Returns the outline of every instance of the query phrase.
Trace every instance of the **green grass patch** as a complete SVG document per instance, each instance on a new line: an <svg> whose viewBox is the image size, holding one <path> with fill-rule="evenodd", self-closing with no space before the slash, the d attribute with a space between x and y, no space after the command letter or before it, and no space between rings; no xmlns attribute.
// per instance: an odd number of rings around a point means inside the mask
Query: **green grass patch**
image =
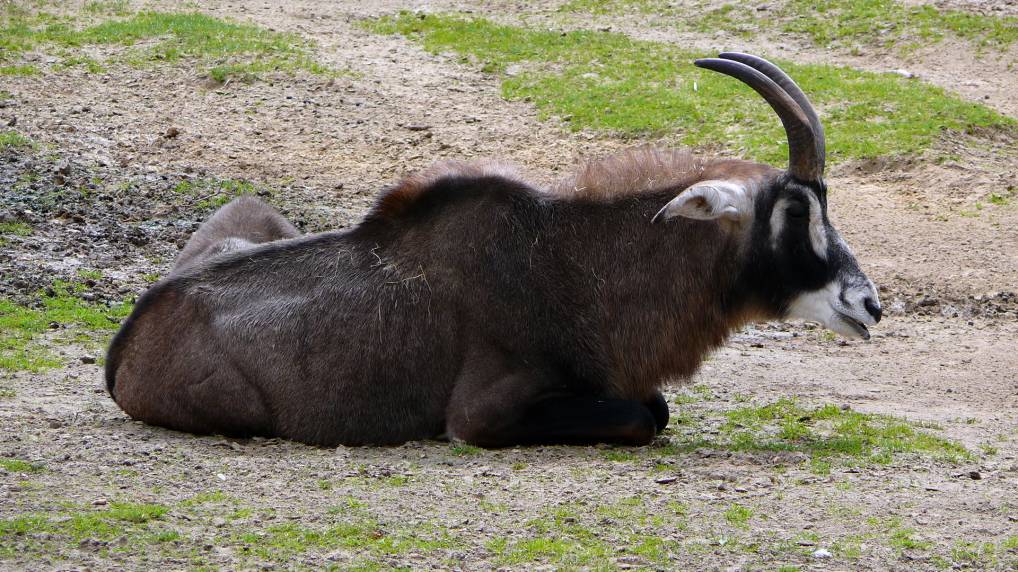
<svg viewBox="0 0 1018 572"><path fill-rule="evenodd" d="M927 541L916 538L916 530L909 528L898 528L891 533L889 542L892 547L902 550L927 550L932 546L932 542Z"/></svg>
<svg viewBox="0 0 1018 572"><path fill-rule="evenodd" d="M614 462L634 462L640 460L640 456L631 450L618 448L620 449L609 449L601 452L601 457L606 460Z"/></svg>
<svg viewBox="0 0 1018 572"><path fill-rule="evenodd" d="M446 532L425 526L411 530L406 529L388 530L373 519L364 517L353 521L341 522L322 528L305 527L295 523L273 525L263 530L239 534L232 541L239 545L239 552L244 555L256 557L263 560L289 561L296 556L313 551L344 549L359 553L378 555L396 555L414 552L426 553L455 548L460 543Z"/></svg>
<svg viewBox="0 0 1018 572"><path fill-rule="evenodd" d="M93 14L106 15L125 16L131 14L130 3L126 0L94 0L85 3L83 7L84 12Z"/></svg>
<svg viewBox="0 0 1018 572"><path fill-rule="evenodd" d="M228 502L233 502L233 499L221 491L210 491L198 493L191 497L180 502L181 507L194 507L209 504L218 504Z"/></svg>
<svg viewBox="0 0 1018 572"><path fill-rule="evenodd" d="M663 43L635 40L618 33L586 31L560 32L501 25L483 19L441 15L418 15L405 12L366 23L367 28L380 33L401 34L418 42L431 53L452 52L502 78L502 93L507 99L532 101L544 117L555 115L568 122L572 129L592 128L625 136L642 136L672 133L685 145L729 145L745 156L779 165L788 159L784 132L771 108L745 84L721 74L696 68L691 61L704 55ZM816 103L827 127L829 161L923 152L945 131L962 131L984 126L1018 131L1018 122L979 104L966 102L936 87L892 74L878 74L835 66L796 64L778 61Z"/></svg>
<svg viewBox="0 0 1018 572"><path fill-rule="evenodd" d="M4 150L14 148L30 148L35 146L34 142L30 139L14 130L5 130L0 132L0 150ZM2 223L8 225L12 223ZM2 232L7 233L7 231Z"/></svg>
<svg viewBox="0 0 1018 572"><path fill-rule="evenodd" d="M131 312L132 303L118 303L111 306L87 302L74 295L84 287L58 281L51 290L50 294L40 293L39 307L31 308L16 304L6 299L0 299L0 370L22 370L36 372L59 366L60 362L45 349L38 347L37 338L50 329L51 325L68 327L83 335L71 339L76 342L86 343L92 340L91 334L113 331L119 327L119 322Z"/></svg>
<svg viewBox="0 0 1018 572"><path fill-rule="evenodd" d="M733 503L724 513L723 515L726 521L733 526L739 528L747 529L750 518L753 516L753 510L737 503Z"/></svg>
<svg viewBox="0 0 1018 572"><path fill-rule="evenodd" d="M987 541L958 540L953 545L950 552L951 559L957 564L959 568L986 568L997 565L999 561L998 547L996 543ZM1018 567L1018 562L1011 563Z"/></svg>
<svg viewBox="0 0 1018 572"><path fill-rule="evenodd" d="M173 190L178 193L190 196L195 200L193 207L202 210L212 210L224 205L233 199L243 195L263 195L268 196L272 194L271 189L248 181L233 179L221 179L212 178L206 179L184 180L175 185Z"/></svg>
<svg viewBox="0 0 1018 572"><path fill-rule="evenodd" d="M597 506L595 510L596 514L614 519L626 521L631 521L638 518L646 514L645 503L639 496L633 496L620 499L612 503Z"/></svg>
<svg viewBox="0 0 1018 572"><path fill-rule="evenodd" d="M32 230L31 226L25 223L19 222L4 222L0 224L0 235L7 235L23 237L31 234Z"/></svg>
<svg viewBox="0 0 1018 572"><path fill-rule="evenodd" d="M449 451L456 456L475 456L484 453L484 449L464 443L452 443L449 447Z"/></svg>
<svg viewBox="0 0 1018 572"><path fill-rule="evenodd" d="M90 269L79 269L76 273L78 277L86 280L90 280L97 281L102 279L103 275L100 270Z"/></svg>
<svg viewBox="0 0 1018 572"><path fill-rule="evenodd" d="M22 64L20 65L14 65L0 66L0 76L19 77L24 77L38 75L42 73L37 66L29 64Z"/></svg>
<svg viewBox="0 0 1018 572"><path fill-rule="evenodd" d="M559 9L564 12L579 12L603 15L641 14L656 15L669 24L676 21L680 29L705 33L727 32L747 36L765 33L784 32L807 38L815 45L845 47L865 46L908 50L952 37L968 41L979 47L1008 48L1018 39L1018 18L1011 16L990 16L961 10L941 9L929 4L909 4L896 0L787 0L771 5L765 17L737 2L730 2L709 6L699 3L677 3L664 0L571 0Z"/></svg>
<svg viewBox="0 0 1018 572"><path fill-rule="evenodd" d="M105 542L124 537L130 541L128 545L147 540L160 541L158 534L153 534L149 523L159 520L168 510L165 506L152 504L112 503L108 508L101 510L84 510L53 514L32 514L0 520L0 558L29 553L50 554L56 552L55 547L63 545L75 548L81 540L89 539Z"/></svg>
<svg viewBox="0 0 1018 572"><path fill-rule="evenodd" d="M87 45L112 46L126 46L131 47L113 60L138 65L197 61L200 68L216 80L223 81L232 76L252 78L262 73L272 71L324 74L333 72L313 58L311 43L295 34L271 31L254 25L229 21L198 13L171 13L148 11L131 14L127 4L120 2L92 2L85 5L84 14L90 19L107 19L81 28L74 17L7 9L0 20L0 61L11 60L28 50L53 47L67 51ZM101 62L76 54L64 59L62 67L83 64L92 72L102 71ZM21 73L39 73L25 69Z"/></svg>
<svg viewBox="0 0 1018 572"><path fill-rule="evenodd" d="M697 384L692 386L685 386L679 389L678 393L673 399L673 404L682 405L697 403L703 401L708 401L714 398L712 390L706 384Z"/></svg>
<svg viewBox="0 0 1018 572"><path fill-rule="evenodd" d="M940 41L949 36L970 40L978 45L1006 48L1018 40L1018 18L990 16L959 10L942 10L930 5L910 5L891 0L790 0L779 14L782 31L806 35L818 46L859 44L884 47L913 48Z"/></svg>
<svg viewBox="0 0 1018 572"><path fill-rule="evenodd" d="M587 535L577 538L570 535L555 537L542 537L511 541L504 537L497 537L485 543L486 548L494 554L499 565L549 564L559 568L573 569L579 567L590 567L595 564L597 570L614 569L606 560L612 555L612 547L606 543Z"/></svg>
<svg viewBox="0 0 1018 572"><path fill-rule="evenodd" d="M636 556L659 567L671 568L674 564L673 557L684 549L675 541L662 539L653 529L685 530L686 526L686 505L668 504L663 515L657 508L649 506L640 496L631 496L595 506L593 512L586 503L572 502L544 509L541 515L528 521L522 535L490 538L484 545L493 554L496 565L527 569L537 566L546 566L556 569L618 570L618 565L613 561L617 555Z"/></svg>
<svg viewBox="0 0 1018 572"><path fill-rule="evenodd" d="M9 472L30 473L36 473L41 472L45 469L42 465L28 462L16 459L10 459L0 458L0 467L1 467Z"/></svg>
<svg viewBox="0 0 1018 572"><path fill-rule="evenodd" d="M56 65L54 69L60 70L78 66L82 66L90 73L99 73L103 72L105 68L96 60L93 58L85 56L71 56L64 59Z"/></svg>
<svg viewBox="0 0 1018 572"><path fill-rule="evenodd" d="M862 413L830 404L815 408L806 408L789 399L782 399L768 405L743 407L726 413L720 432L727 437L730 449L749 451L800 451L808 454L815 460L844 464L888 464L896 455L917 454L955 463L973 458L972 453L959 444L933 435L921 429L917 424L889 416Z"/></svg>
<svg viewBox="0 0 1018 572"><path fill-rule="evenodd" d="M669 444L648 450L651 455L676 455L702 448L754 453L778 453L797 452L807 455L804 466L816 474L827 475L835 468L884 464L907 458L930 458L937 461L955 464L976 458L974 454L961 445L933 434L939 427L884 415L863 413L829 404L817 407L805 407L790 398L763 405L749 405L726 411L718 411L708 403L687 405L684 413L690 421L673 426Z"/></svg>

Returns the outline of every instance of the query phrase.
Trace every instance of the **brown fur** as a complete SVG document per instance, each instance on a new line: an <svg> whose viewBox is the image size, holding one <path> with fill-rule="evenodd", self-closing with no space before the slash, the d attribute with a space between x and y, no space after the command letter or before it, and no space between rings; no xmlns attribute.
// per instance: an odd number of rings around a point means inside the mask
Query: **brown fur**
<svg viewBox="0 0 1018 572"><path fill-rule="evenodd" d="M116 402L135 418L186 431L278 436L316 444L396 443L445 433L486 447L535 442L647 442L668 418L657 390L666 379L688 377L731 330L753 316L773 316L778 310L748 292L742 271L750 228L731 229L709 221L680 220L651 225L652 215L684 188L704 178L733 174L764 188L778 173L772 168L739 161L701 161L683 153L642 149L588 165L579 175L549 191L532 188L497 164L445 164L411 177L383 195L365 221L353 229L270 242L223 254L208 246L238 238L291 236L254 198L230 203L191 239L201 256L180 263L171 275L146 293L111 345L106 380ZM228 222L249 220L250 228Z"/></svg>
<svg viewBox="0 0 1018 572"><path fill-rule="evenodd" d="M588 162L573 176L558 183L551 188L551 192L561 197L608 200L624 195L637 194L666 187L684 187L683 182L699 179L705 167L711 161L696 157L684 150L673 150L644 146L625 151L599 160Z"/></svg>
<svg viewBox="0 0 1018 572"><path fill-rule="evenodd" d="M668 188L683 189L695 182L710 179L726 179L746 182L748 187L754 187L767 178L775 175L777 170L765 165L734 159L707 159L695 156L686 150L665 149L649 146L641 146L598 160L588 162L574 175L552 186L551 192L561 197L589 200L611 200L626 196Z"/></svg>
<svg viewBox="0 0 1018 572"><path fill-rule="evenodd" d="M432 186L435 182L445 178L456 177L478 178L483 177L501 177L513 181L524 182L513 166L492 160L471 161L459 161L451 160L441 162L419 172L408 175L397 185L381 194L373 210L378 217L397 218L412 207Z"/></svg>

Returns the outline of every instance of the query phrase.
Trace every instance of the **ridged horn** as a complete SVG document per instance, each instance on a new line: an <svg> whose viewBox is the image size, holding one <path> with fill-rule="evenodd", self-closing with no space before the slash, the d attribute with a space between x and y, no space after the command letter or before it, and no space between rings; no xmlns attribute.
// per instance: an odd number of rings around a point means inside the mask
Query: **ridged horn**
<svg viewBox="0 0 1018 572"><path fill-rule="evenodd" d="M755 68L740 62L728 59L709 58L695 60L694 64L699 67L719 72L738 79L752 88L766 100L779 117L784 127L789 148L789 163L788 172L794 177L802 181L820 181L823 173L823 164L817 156L818 147L817 138L808 115L790 95L772 79Z"/></svg>
<svg viewBox="0 0 1018 572"><path fill-rule="evenodd" d="M764 59L754 55L737 52L723 52L717 57L740 62L750 66L765 74L774 81L792 97L806 115L810 122L816 138L817 156L820 166L820 173L823 174L825 168L826 150L824 129L818 115L808 98L791 77L776 65Z"/></svg>

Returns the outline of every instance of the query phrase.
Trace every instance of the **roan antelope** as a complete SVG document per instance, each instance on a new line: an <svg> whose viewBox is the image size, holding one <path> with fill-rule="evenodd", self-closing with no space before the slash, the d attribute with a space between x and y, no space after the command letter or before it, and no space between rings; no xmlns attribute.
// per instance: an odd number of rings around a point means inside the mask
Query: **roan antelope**
<svg viewBox="0 0 1018 572"><path fill-rule="evenodd" d="M641 148L586 166L578 175L550 189L537 189L496 163L442 163L385 191L363 221L347 230L302 236L273 209L250 197L227 204L196 232L170 275L148 289L111 343L106 368L107 389L132 418L186 432L276 436L319 445L393 444L443 435L485 447L543 443L648 443L668 422L668 410L658 388L670 378L688 378L731 331L752 320L798 318L817 321L846 337L863 338L882 315L876 290L828 219L824 132L815 111L797 85L777 67L752 55L727 53L695 64L742 80L766 99L785 125L790 157L787 171L743 160L695 158L688 153Z"/></svg>

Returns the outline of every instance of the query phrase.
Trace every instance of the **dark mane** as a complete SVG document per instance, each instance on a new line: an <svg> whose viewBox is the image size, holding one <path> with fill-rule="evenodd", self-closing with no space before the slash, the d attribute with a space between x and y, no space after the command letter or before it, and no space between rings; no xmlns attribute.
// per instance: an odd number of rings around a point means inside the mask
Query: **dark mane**
<svg viewBox="0 0 1018 572"><path fill-rule="evenodd" d="M695 156L687 150L675 150L645 146L628 150L584 164L575 175L562 180L545 189L539 190L526 181L515 167L507 163L492 161L446 161L406 177L395 186L382 192L365 220L396 220L412 211L444 187L438 183L444 180L473 180L488 179L493 183L507 183L511 187L528 188L554 199L565 200L608 201L668 188L683 189L699 181L716 178L740 179L750 183L764 178L775 170L768 166L736 159L707 159Z"/></svg>
<svg viewBox="0 0 1018 572"><path fill-rule="evenodd" d="M688 150L676 150L644 146L627 150L608 157L588 162L573 176L559 182L551 187L550 192L560 197L581 199L608 200L668 188L683 189L699 181L718 178L733 180L745 180L748 184L761 179L776 170L768 166L736 159L708 159L695 156Z"/></svg>
<svg viewBox="0 0 1018 572"><path fill-rule="evenodd" d="M445 161L432 166L427 169L410 175L401 180L397 185L382 192L366 218L370 220L388 220L397 219L408 212L436 187L436 183L444 179L464 179L497 178L523 185L528 185L514 167L508 164L494 161L478 161L474 162L456 161Z"/></svg>

